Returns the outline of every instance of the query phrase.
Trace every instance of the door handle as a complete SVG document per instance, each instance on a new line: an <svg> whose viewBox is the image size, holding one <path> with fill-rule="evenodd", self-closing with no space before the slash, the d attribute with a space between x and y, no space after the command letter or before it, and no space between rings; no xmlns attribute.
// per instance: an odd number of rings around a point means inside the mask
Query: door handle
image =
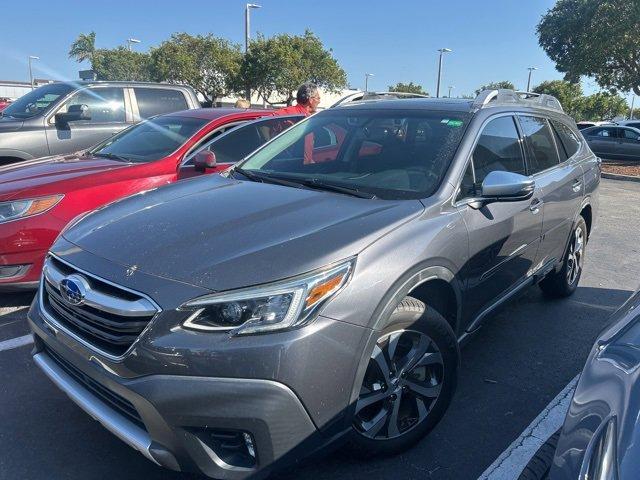
<svg viewBox="0 0 640 480"><path fill-rule="evenodd" d="M529 208L533 215L539 214L540 208L543 204L543 202L538 199L534 199L531 204Z"/></svg>
<svg viewBox="0 0 640 480"><path fill-rule="evenodd" d="M582 182L579 180L575 180L572 186L572 190L575 192L579 192L581 190Z"/></svg>

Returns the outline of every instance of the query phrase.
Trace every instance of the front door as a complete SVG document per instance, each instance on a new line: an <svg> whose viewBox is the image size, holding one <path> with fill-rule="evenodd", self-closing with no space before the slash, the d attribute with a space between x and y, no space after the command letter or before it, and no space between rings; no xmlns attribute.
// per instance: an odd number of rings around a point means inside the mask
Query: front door
<svg viewBox="0 0 640 480"><path fill-rule="evenodd" d="M465 318L470 319L475 317L524 279L533 266L540 240L542 224L542 212L537 204L540 200L535 193L532 199L513 202L497 202L475 209L464 201L481 194L481 184L487 174L493 171L508 171L525 175L526 170L522 144L513 116L502 116L490 120L484 128L479 138L466 174L461 185L457 203L460 212L464 219L469 235L469 260L461 272L466 285Z"/></svg>
<svg viewBox="0 0 640 480"><path fill-rule="evenodd" d="M90 88L79 91L66 101L56 113L66 112L70 105L88 105L91 119L73 121L63 124L57 124L52 116L46 127L46 133L50 155L65 154L87 149L107 139L129 125L126 121L124 94L124 89L120 87L102 87L98 88Z"/></svg>
<svg viewBox="0 0 640 480"><path fill-rule="evenodd" d="M597 155L604 157L615 155L618 148L617 127L596 127L585 133L585 135L590 147Z"/></svg>
<svg viewBox="0 0 640 480"><path fill-rule="evenodd" d="M619 128L619 135L618 142L619 148L619 154L627 158L640 158L640 135L636 129L630 128Z"/></svg>

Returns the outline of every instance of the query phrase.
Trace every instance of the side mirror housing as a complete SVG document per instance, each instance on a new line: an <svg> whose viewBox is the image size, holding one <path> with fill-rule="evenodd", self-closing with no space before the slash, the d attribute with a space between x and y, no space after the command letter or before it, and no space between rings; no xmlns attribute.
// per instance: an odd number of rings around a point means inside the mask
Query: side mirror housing
<svg viewBox="0 0 640 480"><path fill-rule="evenodd" d="M195 170L200 172L204 172L208 169L213 168L217 166L217 161L214 152L207 150L203 150L194 155L194 164Z"/></svg>
<svg viewBox="0 0 640 480"><path fill-rule="evenodd" d="M63 112L55 114L55 119L56 123L61 124L66 124L72 121L87 120L91 120L91 115L89 107L85 104L77 104L75 105L70 105L67 112Z"/></svg>
<svg viewBox="0 0 640 480"><path fill-rule="evenodd" d="M528 199L532 197L535 187L535 180L529 177L512 172L500 171L493 171L488 174L482 183L482 198L491 201L497 202L519 201Z"/></svg>

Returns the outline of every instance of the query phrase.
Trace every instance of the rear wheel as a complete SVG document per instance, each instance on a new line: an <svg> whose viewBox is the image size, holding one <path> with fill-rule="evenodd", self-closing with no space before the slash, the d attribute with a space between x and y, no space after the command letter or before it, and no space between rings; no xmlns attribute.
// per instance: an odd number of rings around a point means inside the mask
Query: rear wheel
<svg viewBox="0 0 640 480"><path fill-rule="evenodd" d="M581 277L584 261L585 250L587 241L587 227L584 218L580 215L573 229L562 266L559 271L548 274L539 284L540 287L547 296L557 298L567 297L574 293Z"/></svg>
<svg viewBox="0 0 640 480"><path fill-rule="evenodd" d="M372 352L355 409L352 444L361 453L368 455L397 453L411 446L423 437L437 424L444 414L454 393L459 359L459 352L456 337L448 323L439 313L415 298L406 297L392 313L390 325L380 335Z"/></svg>

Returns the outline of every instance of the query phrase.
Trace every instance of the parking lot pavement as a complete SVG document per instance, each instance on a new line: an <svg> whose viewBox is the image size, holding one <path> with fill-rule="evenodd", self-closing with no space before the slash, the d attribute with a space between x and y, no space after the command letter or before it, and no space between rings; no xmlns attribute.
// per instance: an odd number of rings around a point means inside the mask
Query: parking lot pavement
<svg viewBox="0 0 640 480"><path fill-rule="evenodd" d="M395 478L475 480L511 443L581 369L592 343L612 312L625 301L639 285L640 272L637 233L640 229L640 184L615 181L603 181L601 192L601 210L596 229L588 246L585 269L578 291L569 300L545 300L537 288L532 288L497 314L465 347L458 390L450 410L429 437L411 450L397 457L358 460L342 447L323 457L304 462L294 469L273 476L277 480L341 478L374 480ZM29 356L29 345L0 351L0 443L3 447L0 457L0 479L56 480L61 479L189 479L193 477L161 470L122 443L86 415L51 384L35 367ZM24 318L27 309L15 310L29 303L29 295L1 296L0 323L0 342L28 334Z"/></svg>

